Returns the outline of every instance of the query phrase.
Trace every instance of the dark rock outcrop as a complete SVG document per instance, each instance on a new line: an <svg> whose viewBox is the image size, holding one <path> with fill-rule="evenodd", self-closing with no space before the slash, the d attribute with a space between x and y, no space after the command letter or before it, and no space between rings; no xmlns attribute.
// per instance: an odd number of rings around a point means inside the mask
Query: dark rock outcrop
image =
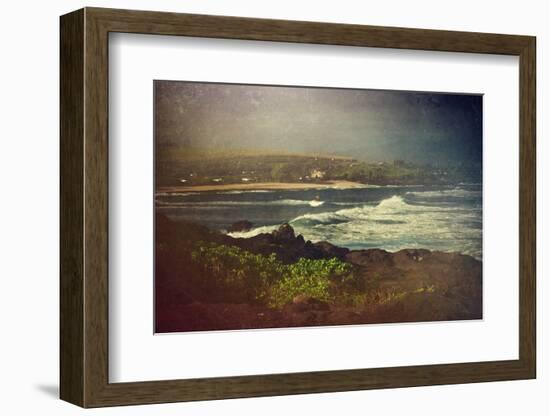
<svg viewBox="0 0 550 416"><path fill-rule="evenodd" d="M325 241L321 241L313 244L315 248L321 251L325 257L331 258L335 257L341 260L343 260L350 251L349 249L341 247L336 246L330 243Z"/></svg>
<svg viewBox="0 0 550 416"><path fill-rule="evenodd" d="M395 261L399 264L405 264L413 262L421 262L427 259L433 253L428 250L424 249L405 249L399 251L394 254Z"/></svg>
<svg viewBox="0 0 550 416"><path fill-rule="evenodd" d="M272 234L273 240L279 243L291 242L292 244L296 238L294 230L289 224L285 223L286 224L281 225L278 229L272 232Z"/></svg>
<svg viewBox="0 0 550 416"><path fill-rule="evenodd" d="M349 250L335 246L327 242L313 243L304 239L302 235L296 235L294 229L288 224L283 224L276 230L271 233L264 233L248 238L232 238L227 236L226 244L230 244L254 253L267 255L274 252L283 263L291 263L296 261L300 258L319 259L336 257L342 259Z"/></svg>
<svg viewBox="0 0 550 416"><path fill-rule="evenodd" d="M254 224L247 220L242 220L234 223L226 230L229 232L245 232L251 230Z"/></svg>
<svg viewBox="0 0 550 416"><path fill-rule="evenodd" d="M358 266L362 266L367 267L370 265L374 265L393 266L394 263L392 254L384 250L380 249L367 249L365 250L355 250L348 253L345 257L345 261Z"/></svg>

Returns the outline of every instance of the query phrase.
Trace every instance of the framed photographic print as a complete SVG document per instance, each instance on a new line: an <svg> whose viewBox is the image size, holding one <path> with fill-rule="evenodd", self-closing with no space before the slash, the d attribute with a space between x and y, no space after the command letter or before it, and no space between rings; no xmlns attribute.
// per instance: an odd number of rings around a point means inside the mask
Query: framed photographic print
<svg viewBox="0 0 550 416"><path fill-rule="evenodd" d="M85 407L91 407L523 379L536 377L535 293L535 41L534 37L88 8L61 17L61 399Z"/></svg>

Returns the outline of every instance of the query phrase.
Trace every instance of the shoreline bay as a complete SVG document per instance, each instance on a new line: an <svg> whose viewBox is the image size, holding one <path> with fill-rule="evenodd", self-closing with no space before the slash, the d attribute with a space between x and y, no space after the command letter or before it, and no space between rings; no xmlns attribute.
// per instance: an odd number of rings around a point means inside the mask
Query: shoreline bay
<svg viewBox="0 0 550 416"><path fill-rule="evenodd" d="M187 186L183 185L179 186L161 187L156 190L157 193L197 192L220 191L245 190L296 190L319 189L351 189L367 187L369 185L356 182L342 180L337 181L327 181L315 183L296 183L274 182L248 183L220 184Z"/></svg>

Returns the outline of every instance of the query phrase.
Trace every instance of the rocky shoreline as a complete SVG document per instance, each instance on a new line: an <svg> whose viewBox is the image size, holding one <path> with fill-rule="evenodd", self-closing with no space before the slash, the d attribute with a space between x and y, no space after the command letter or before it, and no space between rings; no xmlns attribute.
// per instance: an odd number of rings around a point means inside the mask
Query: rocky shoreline
<svg viewBox="0 0 550 416"><path fill-rule="evenodd" d="M457 253L447 253L422 249L405 249L394 253L379 249L350 250L325 242L311 242L296 234L290 225L284 224L278 230L248 238L234 238L196 224L172 221L161 215L156 216L156 332L169 332L328 325L482 319L482 263L475 258ZM237 248L257 255L268 256L274 254L282 264L292 264L301 259L321 260L335 258L353 268L356 277L366 292L382 298L368 304L360 305L329 304L308 296L297 296L281 308L272 308L252 302L229 302L217 293L197 292L189 277L197 273L189 257L192 245L196 240ZM251 225L246 221L242 221L233 228Z"/></svg>

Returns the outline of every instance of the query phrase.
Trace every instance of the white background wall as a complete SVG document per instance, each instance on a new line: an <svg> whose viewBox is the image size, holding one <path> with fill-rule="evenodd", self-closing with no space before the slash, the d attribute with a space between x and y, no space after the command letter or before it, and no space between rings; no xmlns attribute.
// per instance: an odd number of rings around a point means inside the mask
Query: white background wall
<svg viewBox="0 0 550 416"><path fill-rule="evenodd" d="M543 183L547 182L549 170L542 165L550 161L550 146L546 143L543 128L546 102L550 100L550 88L545 63L550 54L550 29L545 2L532 0L514 1L407 1L361 2L349 0L311 2L294 0L261 1L245 0L217 1L213 0L173 1L166 0L82 1L56 0L46 2L22 0L3 4L0 20L1 41L0 84L0 182L2 193L0 208L0 317L1 326L0 359L0 407L3 414L45 414L66 415L84 412L78 408L58 400L58 176L58 89L59 85L58 16L83 6L96 6L303 20L537 35L538 45L538 214L538 279L539 351L538 380L330 394L324 394L108 409L87 411L88 414L201 415L226 414L360 414L371 413L421 415L516 414L545 415L549 412L550 362L544 355L548 332L543 331L547 310L543 303L550 299L549 286L544 280L548 267L543 255L550 234L549 223L542 218L543 211L549 207L548 192L543 193Z"/></svg>

